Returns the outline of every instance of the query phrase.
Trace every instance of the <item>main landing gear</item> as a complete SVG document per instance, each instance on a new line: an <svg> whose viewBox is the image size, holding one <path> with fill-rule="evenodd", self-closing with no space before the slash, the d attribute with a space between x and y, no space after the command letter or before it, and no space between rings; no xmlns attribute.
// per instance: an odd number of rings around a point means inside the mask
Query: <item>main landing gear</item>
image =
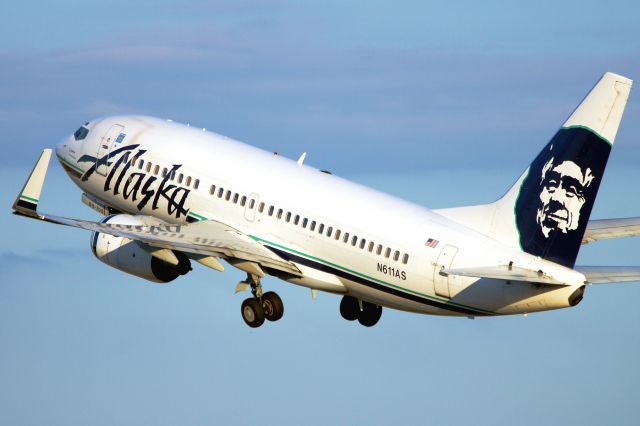
<svg viewBox="0 0 640 426"><path fill-rule="evenodd" d="M274 321L281 319L284 313L284 308L282 300L276 293L271 291L263 294L260 278L252 274L248 274L247 279L239 284L239 287L248 285L250 286L253 297L244 300L241 306L241 311L242 317L246 324L253 328L261 327L265 320Z"/></svg>
<svg viewBox="0 0 640 426"><path fill-rule="evenodd" d="M370 327L376 324L379 320L382 314L382 307L378 305L363 301L350 296L344 296L341 301L340 306L340 312L343 318L349 321L353 321L357 319L360 324L367 327Z"/></svg>

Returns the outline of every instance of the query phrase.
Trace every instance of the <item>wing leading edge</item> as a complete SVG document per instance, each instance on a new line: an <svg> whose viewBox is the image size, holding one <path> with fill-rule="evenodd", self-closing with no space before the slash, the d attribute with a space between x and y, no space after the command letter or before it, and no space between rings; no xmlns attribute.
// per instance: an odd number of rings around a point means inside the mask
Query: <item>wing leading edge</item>
<svg viewBox="0 0 640 426"><path fill-rule="evenodd" d="M640 235L640 217L633 217L629 218L603 219L589 221L581 244L585 244L600 240L636 236Z"/></svg>

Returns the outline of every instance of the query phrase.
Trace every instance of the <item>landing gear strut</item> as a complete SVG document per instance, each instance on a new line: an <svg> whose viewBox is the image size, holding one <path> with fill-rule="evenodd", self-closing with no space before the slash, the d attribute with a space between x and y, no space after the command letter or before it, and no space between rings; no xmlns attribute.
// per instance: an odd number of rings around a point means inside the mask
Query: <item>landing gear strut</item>
<svg viewBox="0 0 640 426"><path fill-rule="evenodd" d="M349 321L353 321L357 319L360 324L367 327L370 327L376 324L379 320L382 314L382 307L378 305L363 301L350 296L344 296L341 301L340 306L340 312L343 318Z"/></svg>
<svg viewBox="0 0 640 426"><path fill-rule="evenodd" d="M276 321L282 318L284 312L284 308L282 300L276 293L271 291L263 294L260 278L256 275L252 274L248 274L247 279L239 284L239 287L248 285L250 286L253 297L244 300L241 306L241 311L242 317L246 324L253 328L260 327L266 319L270 321Z"/></svg>

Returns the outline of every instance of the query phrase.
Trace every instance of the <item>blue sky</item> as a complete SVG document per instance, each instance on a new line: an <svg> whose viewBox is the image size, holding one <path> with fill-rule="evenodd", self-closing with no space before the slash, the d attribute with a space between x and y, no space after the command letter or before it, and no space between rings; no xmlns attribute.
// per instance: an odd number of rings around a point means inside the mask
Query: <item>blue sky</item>
<svg viewBox="0 0 640 426"><path fill-rule="evenodd" d="M229 269L223 275L201 268L167 286L155 286L101 265L90 253L87 233L12 217L8 209L41 148L48 147L89 119L110 114L141 113L188 122L291 157L308 150L307 162L433 208L491 201L506 190L603 72L614 71L640 81L640 34L637 2L537 2L527 5L504 2L313 2L232 0L219 2L192 1L88 2L13 2L4 7L0 41L0 121L5 155L0 158L0 201L6 208L0 219L4 233L0 250L0 424L55 425L280 423L285 424L411 424L428 422L438 424L635 424L640 350L640 286L634 284L589 288L584 302L574 309L520 317L469 320L420 316L386 310L378 326L365 330L338 317L338 297L322 294L313 302L308 291L273 279L265 285L281 293L287 309L283 321L258 330L248 329L239 317L240 296L232 293L242 274ZM633 92L592 216L601 217L640 215L637 162L640 157L640 98ZM48 212L95 219L58 165L52 163L41 205ZM581 250L579 264L639 264L637 239L590 244Z"/></svg>

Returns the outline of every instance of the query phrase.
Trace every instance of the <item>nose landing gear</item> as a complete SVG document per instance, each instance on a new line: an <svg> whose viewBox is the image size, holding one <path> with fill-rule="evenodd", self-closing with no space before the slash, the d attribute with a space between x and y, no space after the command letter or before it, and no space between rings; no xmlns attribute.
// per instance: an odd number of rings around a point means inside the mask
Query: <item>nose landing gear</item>
<svg viewBox="0 0 640 426"><path fill-rule="evenodd" d="M371 327L377 323L381 317L382 313L382 307L378 305L363 301L350 296L344 296L341 301L340 306L340 312L343 318L349 321L353 321L357 319L360 324L367 327Z"/></svg>
<svg viewBox="0 0 640 426"><path fill-rule="evenodd" d="M244 300L241 306L241 311L242 317L246 324L253 328L259 327L264 323L265 319L273 322L281 319L284 313L284 307L281 299L278 294L272 291L263 294L259 276L252 274L248 274L247 280L241 283L242 284L251 286L251 290L253 297Z"/></svg>

